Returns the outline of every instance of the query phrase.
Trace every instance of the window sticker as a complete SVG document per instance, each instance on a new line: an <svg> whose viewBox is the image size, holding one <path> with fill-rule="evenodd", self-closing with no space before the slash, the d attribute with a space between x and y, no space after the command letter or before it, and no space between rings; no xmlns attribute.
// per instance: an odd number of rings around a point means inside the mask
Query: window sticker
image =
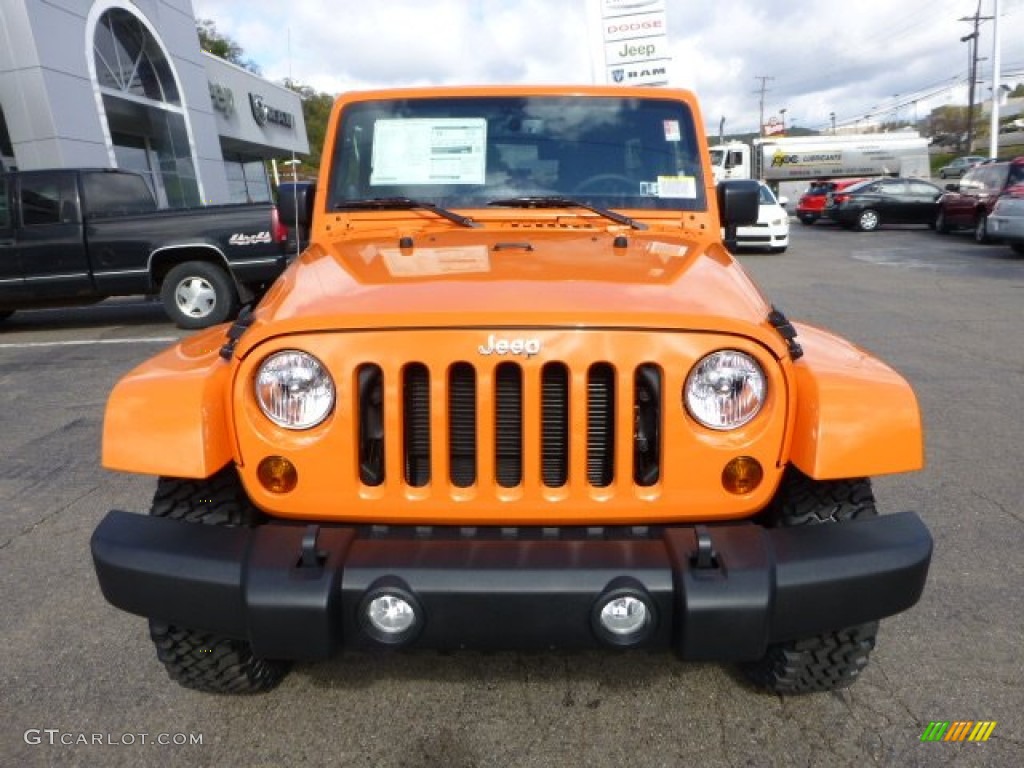
<svg viewBox="0 0 1024 768"><path fill-rule="evenodd" d="M677 142L681 141L681 132L679 120L664 120L663 123L665 138L666 141L671 142Z"/></svg>
<svg viewBox="0 0 1024 768"><path fill-rule="evenodd" d="M696 180L694 176L658 176L657 189L658 197L663 198L672 198L695 199L697 198Z"/></svg>
<svg viewBox="0 0 1024 768"><path fill-rule="evenodd" d="M483 184L485 178L486 156L486 120L482 118L425 118L421 119L384 119L375 121L370 182L371 186L396 185Z"/></svg>

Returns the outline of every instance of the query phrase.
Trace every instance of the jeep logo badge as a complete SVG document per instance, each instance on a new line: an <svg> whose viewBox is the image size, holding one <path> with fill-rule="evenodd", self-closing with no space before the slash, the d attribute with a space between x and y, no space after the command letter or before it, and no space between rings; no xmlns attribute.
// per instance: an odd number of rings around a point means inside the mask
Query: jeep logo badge
<svg viewBox="0 0 1024 768"><path fill-rule="evenodd" d="M529 358L540 353L542 345L540 340L536 338L523 338L519 337L509 339L497 337L492 333L488 338L487 343L478 347L478 353L482 355L523 355Z"/></svg>

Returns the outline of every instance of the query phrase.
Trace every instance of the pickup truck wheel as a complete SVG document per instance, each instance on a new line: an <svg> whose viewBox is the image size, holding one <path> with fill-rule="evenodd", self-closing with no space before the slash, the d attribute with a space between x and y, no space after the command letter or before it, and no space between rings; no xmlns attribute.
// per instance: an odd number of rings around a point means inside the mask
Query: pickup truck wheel
<svg viewBox="0 0 1024 768"><path fill-rule="evenodd" d="M160 294L166 312L175 324L184 329L199 329L225 322L237 312L239 300L236 289L229 275L216 265L200 261L192 261L177 265L168 272L162 284Z"/></svg>
<svg viewBox="0 0 1024 768"><path fill-rule="evenodd" d="M184 687L204 692L223 694L248 694L265 692L275 688L288 672L290 665L287 661L262 659L255 656L248 641L219 636L203 631L175 626L155 619L150 619L150 634L156 648L158 658L164 664L170 678ZM229 466L205 481L160 477L150 513L154 516L179 520L186 524L199 524L232 527L256 525L261 517L244 492L233 466Z"/></svg>
<svg viewBox="0 0 1024 768"><path fill-rule="evenodd" d="M742 672L756 685L777 694L800 694L834 690L850 686L867 666L870 652L874 648L878 622L864 624L769 646L763 658L740 665ZM837 524L877 514L870 482L867 478L830 481L814 481L792 467L787 472L779 491L767 513L769 526Z"/></svg>
<svg viewBox="0 0 1024 768"><path fill-rule="evenodd" d="M874 210L869 208L860 213L857 220L857 227L862 231L868 232L877 230L881 223L881 219L878 213Z"/></svg>

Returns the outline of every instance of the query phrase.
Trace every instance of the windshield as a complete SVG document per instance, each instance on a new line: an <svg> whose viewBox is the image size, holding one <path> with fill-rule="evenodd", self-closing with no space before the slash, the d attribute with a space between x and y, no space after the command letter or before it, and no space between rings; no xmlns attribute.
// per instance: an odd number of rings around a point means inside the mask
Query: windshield
<svg viewBox="0 0 1024 768"><path fill-rule="evenodd" d="M354 202L399 197L448 208L483 207L496 200L525 197L562 197L600 207L661 210L705 210L706 202L693 119L684 103L669 100L605 97L457 97L358 102L348 106L343 114L330 182L329 209L342 209Z"/></svg>

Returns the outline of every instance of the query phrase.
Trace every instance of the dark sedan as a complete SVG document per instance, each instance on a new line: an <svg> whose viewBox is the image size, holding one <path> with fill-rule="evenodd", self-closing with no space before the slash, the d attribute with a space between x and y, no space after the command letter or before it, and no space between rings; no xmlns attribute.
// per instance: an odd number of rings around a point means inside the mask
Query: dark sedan
<svg viewBox="0 0 1024 768"><path fill-rule="evenodd" d="M885 224L922 224L934 226L938 198L944 193L939 187L924 180L905 178L883 178L865 181L829 196L825 211L826 216L847 228L857 228L863 231L873 231Z"/></svg>

